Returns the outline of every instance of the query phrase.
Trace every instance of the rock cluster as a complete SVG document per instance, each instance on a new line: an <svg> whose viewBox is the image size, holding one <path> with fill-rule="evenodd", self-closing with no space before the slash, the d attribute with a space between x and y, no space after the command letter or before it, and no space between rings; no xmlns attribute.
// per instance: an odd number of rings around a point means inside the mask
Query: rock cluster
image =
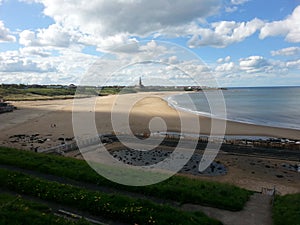
<svg viewBox="0 0 300 225"><path fill-rule="evenodd" d="M114 158L126 164L137 166L150 166L154 164L158 163L164 160L169 157L173 159L184 159L185 155L181 153L173 153L173 155L171 151L157 149L149 151L140 151L128 149L122 150L116 150L111 153ZM203 171L199 171L199 165L201 162L202 155L197 153L193 155L180 171L181 173L185 173L195 175L208 175L212 176L221 175L226 175L227 171L225 166L219 162L212 162L208 168ZM171 165L170 166L170 170L173 169Z"/></svg>

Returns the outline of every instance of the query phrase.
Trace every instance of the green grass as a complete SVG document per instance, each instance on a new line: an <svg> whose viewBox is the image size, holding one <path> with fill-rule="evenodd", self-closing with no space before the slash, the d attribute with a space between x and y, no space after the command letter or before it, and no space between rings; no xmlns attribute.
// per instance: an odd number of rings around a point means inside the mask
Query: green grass
<svg viewBox="0 0 300 225"><path fill-rule="evenodd" d="M62 99L66 99L73 98L75 93L75 89L66 89L60 88L62 89L54 88L31 88L25 89L10 87L11 88L6 88L0 87L0 96L1 96L6 100L14 101L23 100L41 100Z"/></svg>
<svg viewBox="0 0 300 225"><path fill-rule="evenodd" d="M153 185L142 187L134 187L122 185L112 182L99 175L84 161L71 158L67 158L59 156L42 154L2 147L0 147L0 163L38 171L63 177L70 178L75 180L97 184L101 186L111 187L122 190L141 193L145 195L177 201L183 203L191 203L204 205L235 211L241 210L253 192L232 185L213 182L203 181L196 179L192 179L180 176L174 176L163 182Z"/></svg>
<svg viewBox="0 0 300 225"><path fill-rule="evenodd" d="M166 89L166 87L160 88L155 88L147 87L146 89L138 90L133 87L115 86L108 86L104 87L100 90L99 88L95 87L80 87L76 88L56 87L55 86L51 87L46 86L37 88L25 88L25 85L12 85L8 87L5 87L0 84L0 97L8 101L23 101L46 100L63 99L67 99L74 98L74 96L79 97L98 96L103 96L119 94L124 94L135 93L139 91L147 92L156 91L174 91L178 90L171 87Z"/></svg>
<svg viewBox="0 0 300 225"><path fill-rule="evenodd" d="M12 87L4 88L0 86L0 96L4 98L4 99L8 101L41 100L65 99L75 98L74 97L76 93L76 97L80 97L95 96L99 95L102 96L111 95L121 93L121 94L134 93L138 92L133 88L111 87L104 87L101 91L97 88L93 87L79 87L78 89L66 88L53 88L49 87L39 88L30 88Z"/></svg>
<svg viewBox="0 0 300 225"><path fill-rule="evenodd" d="M23 199L19 196L15 196L6 194L0 194L0 225L42 225L46 224L67 225L86 225L91 224L83 220L75 221L70 221L54 215L51 211L52 210L45 205Z"/></svg>
<svg viewBox="0 0 300 225"><path fill-rule="evenodd" d="M48 88L29 88L24 90L26 91L26 92L38 95L46 96L50 96L67 95L73 95L75 94L75 90L73 89L68 89L60 88L62 89Z"/></svg>
<svg viewBox="0 0 300 225"><path fill-rule="evenodd" d="M154 224L169 225L174 224L197 225L201 224L214 225L221 224L221 223L208 217L202 213L196 213L184 212L166 205L157 204L147 200L137 199L117 194L107 194L94 191L90 191L80 188L55 182L50 182L45 180L21 173L0 169L0 186L7 189L41 198L42 200L53 201L60 204L76 207L77 209L89 212L94 215L100 215L105 218L110 219L116 219L120 221L132 224Z"/></svg>
<svg viewBox="0 0 300 225"><path fill-rule="evenodd" d="M103 87L99 92L99 96L103 96L119 94L124 94L137 93L137 90L133 88L125 87ZM77 93L81 93L79 92L81 91L77 92Z"/></svg>
<svg viewBox="0 0 300 225"><path fill-rule="evenodd" d="M4 96L16 94L14 95L22 95L31 94L47 96L66 95L74 95L76 89L60 88L28 88L26 89L9 87L11 88L1 88L0 86L0 95Z"/></svg>
<svg viewBox="0 0 300 225"><path fill-rule="evenodd" d="M283 196L276 196L275 199L272 211L273 215L273 221L274 225L287 225L285 224L292 225L300 225L300 193L296 194L290 194Z"/></svg>

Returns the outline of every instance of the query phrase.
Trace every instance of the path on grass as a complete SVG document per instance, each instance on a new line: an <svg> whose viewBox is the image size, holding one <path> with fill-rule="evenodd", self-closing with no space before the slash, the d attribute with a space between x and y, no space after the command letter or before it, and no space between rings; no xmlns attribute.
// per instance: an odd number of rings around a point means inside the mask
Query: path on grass
<svg viewBox="0 0 300 225"><path fill-rule="evenodd" d="M201 211L211 218L214 218L220 221L225 225L272 225L271 204L271 196L265 195L258 193L252 195L242 211L235 212L208 207L190 204L184 204L182 207L183 210L192 211Z"/></svg>
<svg viewBox="0 0 300 225"><path fill-rule="evenodd" d="M25 200L39 203L45 205L50 209L49 212L50 213L66 218L66 219L77 220L74 216L74 214L78 216L80 216L87 220L91 222L91 224L108 225L126 225L128 224L119 221L105 218L100 215L93 215L86 211L82 211L75 207L77 206L69 206L60 204L53 201L44 200L40 198L34 196L23 194L21 194L17 192L5 189L0 188L0 194L7 194L12 195L16 197L20 197ZM73 214L73 216L72 216L64 217L66 216L59 213L60 209ZM93 222L90 221L93 220Z"/></svg>
<svg viewBox="0 0 300 225"><path fill-rule="evenodd" d="M271 203L270 205L271 197L269 196L256 193L252 195L242 211L235 212L209 207L202 206L193 204L186 204L182 205L181 209L185 211L201 211L211 218L214 218L220 221L225 225L272 225L271 212ZM43 173L36 171L21 168L14 166L0 164L0 168L20 172L51 181L55 181L61 183L68 184L82 188L95 191L99 191L112 194L115 193L127 195L131 197L138 198L147 199L160 204L168 204L174 207L179 207L180 204L178 202L156 198L156 197L144 195L139 193L122 190L118 190L114 188L101 186L94 184L77 181L71 179L48 174Z"/></svg>
<svg viewBox="0 0 300 225"><path fill-rule="evenodd" d="M66 184L92 191L99 191L108 194L119 194L128 196L134 198L138 198L152 201L159 204L166 204L170 205L174 207L179 207L181 203L171 200L167 199L163 199L153 196L151 196L137 192L124 190L99 184L90 183L82 181L74 180L70 178L54 175L41 172L29 169L26 169L11 165L7 165L3 164L0 163L0 169L4 169L12 171L19 172L36 177L42 179L52 182L57 182L61 184Z"/></svg>

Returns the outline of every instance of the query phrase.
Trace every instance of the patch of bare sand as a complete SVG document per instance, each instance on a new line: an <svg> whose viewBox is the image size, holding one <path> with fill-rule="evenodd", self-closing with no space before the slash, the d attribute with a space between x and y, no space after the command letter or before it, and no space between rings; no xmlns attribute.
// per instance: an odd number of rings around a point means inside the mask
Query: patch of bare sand
<svg viewBox="0 0 300 225"><path fill-rule="evenodd" d="M281 194L296 193L300 193L300 173L295 171L288 170L281 165L284 163L297 164L297 162L293 161L264 158L250 156L234 155L219 153L216 159L218 161L225 165L228 171L227 175L223 176L213 177L203 177L199 179L206 179L221 182L233 184L246 189L255 191L260 192L263 188L267 188L271 189L275 187L277 191Z"/></svg>

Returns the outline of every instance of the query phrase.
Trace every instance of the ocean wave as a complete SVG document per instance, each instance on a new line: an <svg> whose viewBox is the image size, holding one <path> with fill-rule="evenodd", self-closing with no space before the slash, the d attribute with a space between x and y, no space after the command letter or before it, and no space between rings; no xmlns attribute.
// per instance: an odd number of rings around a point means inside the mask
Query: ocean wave
<svg viewBox="0 0 300 225"><path fill-rule="evenodd" d="M202 111L198 111L188 108L180 106L176 100L174 100L174 97L181 95L187 95L189 94L181 93L183 94L178 94L170 96L165 99L170 107L171 107L177 110L191 113L207 117L212 118L219 119L223 119L227 120L227 118L221 117L217 115L215 115L211 113Z"/></svg>
<svg viewBox="0 0 300 225"><path fill-rule="evenodd" d="M183 95L189 95L190 98L192 98L193 93L182 93L180 94L172 95L167 97L165 99L169 106L177 110L194 114L210 118L219 119L229 121L254 125L259 125L272 127L277 128L284 128L300 130L300 126L297 122L293 122L293 119L291 122L283 121L274 121L270 120L270 114L266 115L265 116L265 117L256 118L253 116L252 118L248 118L241 116L243 115L238 115L238 113L231 113L231 111L227 109L227 113L226 117L218 115L205 111L190 109L194 107L192 107L182 106L185 105L181 103L179 97ZM251 117L252 115L250 114L246 117ZM256 95L257 97L257 92Z"/></svg>

